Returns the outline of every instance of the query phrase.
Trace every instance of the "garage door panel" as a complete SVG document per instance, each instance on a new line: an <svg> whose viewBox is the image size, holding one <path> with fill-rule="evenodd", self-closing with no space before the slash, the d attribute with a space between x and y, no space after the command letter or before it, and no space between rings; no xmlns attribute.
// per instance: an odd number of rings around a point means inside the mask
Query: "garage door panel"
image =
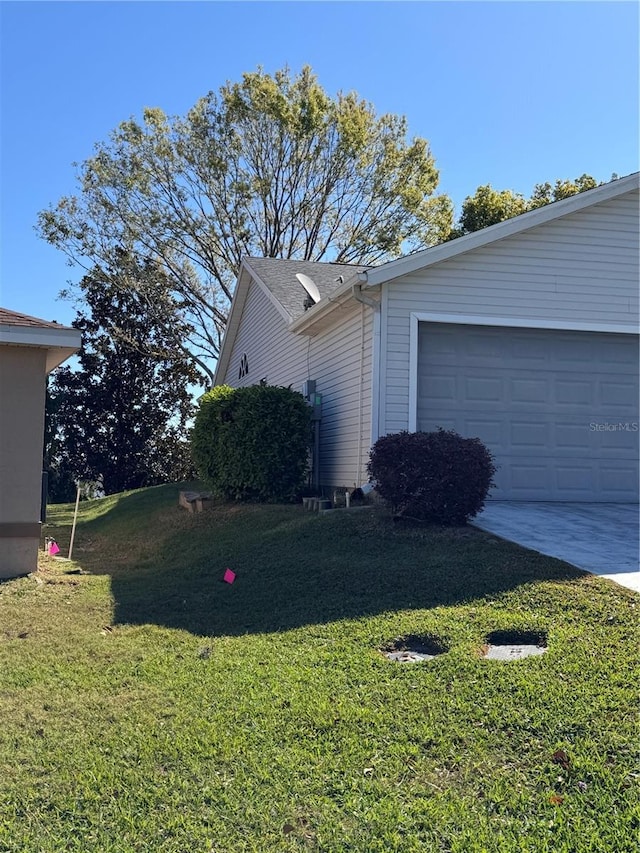
<svg viewBox="0 0 640 853"><path fill-rule="evenodd" d="M630 347L628 341L621 342L621 341L608 340L603 342L601 349L599 361L603 368L614 367L618 373L627 374L637 377L637 360L633 363L629 358L629 353ZM638 351L637 345L635 346L636 352Z"/></svg>
<svg viewBox="0 0 640 853"><path fill-rule="evenodd" d="M637 471L632 470L628 465L618 464L612 461L607 461L606 465L603 465L599 473L600 487L602 492L610 496L609 499L613 501L625 501L624 495L628 493L631 489L637 489Z"/></svg>
<svg viewBox="0 0 640 853"><path fill-rule="evenodd" d="M497 419L479 419L476 417L471 417L462 419L462 426L465 435L473 437L479 437L486 444L502 444L505 440L505 431L507 427L503 420Z"/></svg>
<svg viewBox="0 0 640 853"><path fill-rule="evenodd" d="M508 385L508 399L514 403L527 403L544 406L548 406L550 390L550 383L547 379L525 378L511 379Z"/></svg>
<svg viewBox="0 0 640 853"><path fill-rule="evenodd" d="M573 337L560 334L550 341L548 332L538 333L537 343L547 348L550 355L550 363L557 369L575 369L594 361L594 351L588 340L578 340Z"/></svg>
<svg viewBox="0 0 640 853"><path fill-rule="evenodd" d="M631 396L634 392L634 384L630 381L616 381L603 384L600 389L600 398L603 405L609 407L613 407L611 411L620 411L621 409L627 412L629 403Z"/></svg>
<svg viewBox="0 0 640 853"><path fill-rule="evenodd" d="M587 467L583 465L575 466L564 464L559 464L555 466L555 485L558 490L562 492L572 492L577 494L586 495L594 489L595 483L595 472L592 466Z"/></svg>
<svg viewBox="0 0 640 853"><path fill-rule="evenodd" d="M571 453L578 453L581 455L585 455L595 447L595 442L593 437L589 430L581 420L579 423L558 421L555 425L555 447L564 456Z"/></svg>
<svg viewBox="0 0 640 853"><path fill-rule="evenodd" d="M534 451L543 452L549 447L550 441L550 434L552 430L552 425L543 421L525 420L527 421L511 420L509 434L509 445L513 452Z"/></svg>
<svg viewBox="0 0 640 853"><path fill-rule="evenodd" d="M456 377L452 375L448 376L440 375L433 375L429 377L425 377L421 383L420 392L432 400L454 402L458 397Z"/></svg>
<svg viewBox="0 0 640 853"><path fill-rule="evenodd" d="M501 401L504 395L503 382L498 378L472 377L468 377L464 383L464 400L472 403L481 402L493 403Z"/></svg>
<svg viewBox="0 0 640 853"><path fill-rule="evenodd" d="M607 453L608 456L621 455L627 456L628 453L632 453L637 447L638 443L638 433L624 428L628 425L627 424L615 424L616 429L604 432L599 432L595 433L598 440L599 449ZM616 427L622 427L620 430Z"/></svg>
<svg viewBox="0 0 640 853"><path fill-rule="evenodd" d="M536 491L543 494L547 487L548 479L548 466L542 463L535 464L527 462L516 462L509 468L510 484L512 489L521 491L523 490Z"/></svg>
<svg viewBox="0 0 640 853"><path fill-rule="evenodd" d="M593 399L594 390L592 382L578 379L574 380L562 378L557 378L554 384L555 394L555 402L559 405L566 405L575 406L577 405L590 407Z"/></svg>
<svg viewBox="0 0 640 853"><path fill-rule="evenodd" d="M495 478L498 486L491 497L499 499L541 500L634 501L638 499L638 432L632 427L638 420L638 340L626 335L421 323L419 328L418 429L432 430L440 426L482 440L494 454L499 470Z"/></svg>

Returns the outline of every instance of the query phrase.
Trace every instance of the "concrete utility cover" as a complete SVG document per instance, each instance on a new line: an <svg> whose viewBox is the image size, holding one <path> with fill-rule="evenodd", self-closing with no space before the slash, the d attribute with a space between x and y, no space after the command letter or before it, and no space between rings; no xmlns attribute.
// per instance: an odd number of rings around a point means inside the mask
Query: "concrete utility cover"
<svg viewBox="0 0 640 853"><path fill-rule="evenodd" d="M412 635L410 636L398 637L384 647L381 651L389 660L402 663L412 663L428 661L445 652L445 648L432 638Z"/></svg>
<svg viewBox="0 0 640 853"><path fill-rule="evenodd" d="M507 661L525 658L530 656L541 655L546 652L546 647L525 644L515 645L508 644L504 645L489 645L484 656L487 659Z"/></svg>
<svg viewBox="0 0 640 853"><path fill-rule="evenodd" d="M547 650L545 634L530 631L506 630L492 632L486 637L486 644L483 648L483 657L486 659L508 661L522 659L531 656L538 656L544 654Z"/></svg>
<svg viewBox="0 0 640 853"><path fill-rule="evenodd" d="M433 659L436 655L431 655L410 651L388 651L383 653L390 660L398 662L420 662Z"/></svg>

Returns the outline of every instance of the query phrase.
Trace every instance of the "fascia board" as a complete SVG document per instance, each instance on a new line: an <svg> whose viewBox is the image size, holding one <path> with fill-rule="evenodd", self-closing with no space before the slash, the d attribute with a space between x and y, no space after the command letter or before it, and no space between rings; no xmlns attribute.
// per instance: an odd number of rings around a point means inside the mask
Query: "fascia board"
<svg viewBox="0 0 640 853"><path fill-rule="evenodd" d="M81 347L81 331L68 327L62 327L58 329L47 327L22 326L7 324L0 324L0 344L37 347L54 348L59 347L70 348L74 351Z"/></svg>
<svg viewBox="0 0 640 853"><path fill-rule="evenodd" d="M250 259L246 259L244 263L246 268L250 271L251 276L256 284L261 288L269 300L283 318L287 324L291 324L292 318L290 314L274 295L251 266Z"/></svg>
<svg viewBox="0 0 640 853"><path fill-rule="evenodd" d="M626 177L615 180L601 186L560 201L545 205L535 210L437 246L416 253L370 270L363 274L366 278L366 288L381 284L463 254L474 249L479 248L591 206L617 197L632 190L640 188L640 173L635 173Z"/></svg>
<svg viewBox="0 0 640 853"><path fill-rule="evenodd" d="M251 279L251 273L245 269L245 261L242 260L234 294L230 309L214 376L213 385L217 385L226 371L235 339Z"/></svg>

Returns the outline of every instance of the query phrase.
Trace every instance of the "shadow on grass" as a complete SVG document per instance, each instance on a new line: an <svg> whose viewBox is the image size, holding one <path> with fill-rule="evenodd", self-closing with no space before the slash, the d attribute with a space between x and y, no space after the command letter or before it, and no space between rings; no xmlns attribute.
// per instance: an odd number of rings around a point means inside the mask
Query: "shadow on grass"
<svg viewBox="0 0 640 853"><path fill-rule="evenodd" d="M274 632L347 618L353 619L389 611L430 608L490 597L530 581L576 579L584 574L569 565L507 543L474 528L395 528L387 514L375 509L340 511L320 516L304 512L300 506L214 506L193 517L177 506L177 489L161 488L122 496L108 511L79 525L76 561L86 571L111 575L115 623L160 625L206 636ZM227 567L237 574L233 585L222 581Z"/></svg>

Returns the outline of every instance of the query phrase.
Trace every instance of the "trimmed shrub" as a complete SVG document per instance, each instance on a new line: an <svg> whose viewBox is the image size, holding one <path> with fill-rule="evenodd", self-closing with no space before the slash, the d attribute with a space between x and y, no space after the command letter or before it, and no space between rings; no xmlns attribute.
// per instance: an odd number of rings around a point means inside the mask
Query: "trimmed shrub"
<svg viewBox="0 0 640 853"><path fill-rule="evenodd" d="M367 470L380 495L391 504L394 513L400 516L447 525L463 525L482 510L496 470L492 455L478 438L464 438L455 432L439 429L435 432L402 432L381 437L372 448Z"/></svg>
<svg viewBox="0 0 640 853"><path fill-rule="evenodd" d="M310 439L310 409L301 394L280 386L258 385L234 389L228 386L217 386L202 397L192 433L192 455L200 476L216 495L228 499L243 501L286 502L293 499L304 483L308 467Z"/></svg>

